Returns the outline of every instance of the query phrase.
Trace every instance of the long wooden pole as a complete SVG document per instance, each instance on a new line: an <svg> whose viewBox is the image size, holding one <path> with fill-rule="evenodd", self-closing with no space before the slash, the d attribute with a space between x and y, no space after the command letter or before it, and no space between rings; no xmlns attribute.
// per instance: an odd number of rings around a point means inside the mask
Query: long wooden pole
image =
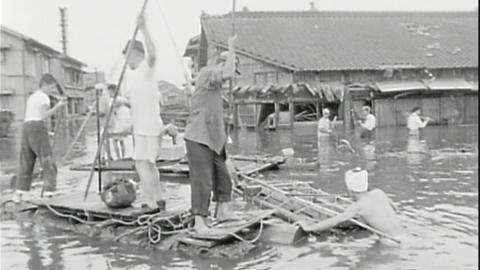
<svg viewBox="0 0 480 270"><path fill-rule="evenodd" d="M231 126L233 123L229 121L233 121L233 92L234 84L236 80L236 66L232 78L229 81L229 98L228 117L228 121L229 119L227 130L227 139L231 138L230 137L229 135ZM235 11L236 1L232 0L232 38L235 34ZM234 60L235 66L236 64L236 59L234 59Z"/></svg>
<svg viewBox="0 0 480 270"><path fill-rule="evenodd" d="M374 228L355 219L350 219L350 221L361 227L362 227L368 230L381 236L389 239L397 243L401 243L399 240ZM297 198L298 201L308 205L321 211L326 212L329 214L327 215L333 216L339 214L339 213L331 209L327 208L321 206L302 199L301 198ZM281 190L275 187L269 185L265 183L264 182L249 176L242 174L240 174L240 176L246 179L279 193L284 194L284 191Z"/></svg>
<svg viewBox="0 0 480 270"><path fill-rule="evenodd" d="M101 91L99 89L95 89L95 94L96 110L96 114L97 138L97 147L101 148L100 147L100 142L101 136L100 131L101 133L100 113L99 91ZM98 177L98 189L99 193L101 192L102 174L101 153L96 160L98 164L98 173L97 171Z"/></svg>
<svg viewBox="0 0 480 270"><path fill-rule="evenodd" d="M110 106L105 121L104 126L100 140L99 145L94 158L90 172L86 189L84 195L84 201L87 198L92 179L93 175L95 171L95 162L100 155L103 144L107 134L107 127L113 111L114 106ZM124 76L127 66L127 60L131 53L133 42L135 39L139 30L139 26L137 23L125 55L125 59L118 82L116 86L114 94L112 98L112 104L114 104L119 92L120 87L123 80ZM144 2L140 12L140 14L143 14L148 0L144 0Z"/></svg>
<svg viewBox="0 0 480 270"><path fill-rule="evenodd" d="M66 161L70 154L73 149L74 144L77 142L86 126L89 120L93 113L93 109L89 111L83 122L78 130L76 135L71 143L68 148L64 155L60 161L60 164L62 164ZM92 107L96 106L96 102L95 102Z"/></svg>

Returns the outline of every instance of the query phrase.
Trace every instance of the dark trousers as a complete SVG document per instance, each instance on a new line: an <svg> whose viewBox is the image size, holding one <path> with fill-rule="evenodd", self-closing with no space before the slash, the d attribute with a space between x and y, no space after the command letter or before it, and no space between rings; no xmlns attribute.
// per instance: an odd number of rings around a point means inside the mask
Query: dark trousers
<svg viewBox="0 0 480 270"><path fill-rule="evenodd" d="M231 200L232 186L229 173L225 163L226 157L225 149L223 148L220 154L218 154L207 146L190 140L185 140L186 144L187 156L189 164L189 174L191 186L191 211L193 215L209 216L210 197L213 190L213 200L217 202L226 202Z"/></svg>
<svg viewBox="0 0 480 270"><path fill-rule="evenodd" d="M28 121L23 124L22 131L20 149L19 170L16 182L16 189L26 191L30 190L32 179L32 175L37 157L42 168L42 178L44 182L45 191L56 191L56 186L57 168L54 160L46 126L43 121Z"/></svg>

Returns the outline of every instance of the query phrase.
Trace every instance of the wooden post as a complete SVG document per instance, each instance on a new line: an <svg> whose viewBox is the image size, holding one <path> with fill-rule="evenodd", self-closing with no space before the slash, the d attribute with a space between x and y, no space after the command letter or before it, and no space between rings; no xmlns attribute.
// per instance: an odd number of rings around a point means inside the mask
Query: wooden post
<svg viewBox="0 0 480 270"><path fill-rule="evenodd" d="M322 105L322 108L321 108L319 100L317 100L316 103L316 114L317 120L320 119L321 115L320 110L324 108L323 107Z"/></svg>
<svg viewBox="0 0 480 270"><path fill-rule="evenodd" d="M290 126L293 127L294 121L294 104L293 99L290 95L290 97L288 97L289 108L289 112Z"/></svg>
<svg viewBox="0 0 480 270"><path fill-rule="evenodd" d="M238 116L239 118L238 111L239 110L238 107L239 105L236 103L234 103L234 109L233 113L234 121L234 127L236 130L239 126L239 121Z"/></svg>
<svg viewBox="0 0 480 270"><path fill-rule="evenodd" d="M344 101L344 127L347 131L348 130L352 128L351 115L351 95L349 90L347 89L345 90Z"/></svg>
<svg viewBox="0 0 480 270"><path fill-rule="evenodd" d="M278 101L276 101L274 102L275 118L275 123L278 123L279 121L280 105Z"/></svg>

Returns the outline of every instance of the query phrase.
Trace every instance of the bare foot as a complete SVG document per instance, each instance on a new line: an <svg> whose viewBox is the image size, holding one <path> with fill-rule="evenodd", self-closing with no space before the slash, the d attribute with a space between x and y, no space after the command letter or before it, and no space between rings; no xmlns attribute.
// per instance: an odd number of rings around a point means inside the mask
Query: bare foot
<svg viewBox="0 0 480 270"><path fill-rule="evenodd" d="M202 234L206 234L211 231L210 230L210 229L206 223L206 218L198 215L196 215L195 218L195 223L194 228L197 233Z"/></svg>

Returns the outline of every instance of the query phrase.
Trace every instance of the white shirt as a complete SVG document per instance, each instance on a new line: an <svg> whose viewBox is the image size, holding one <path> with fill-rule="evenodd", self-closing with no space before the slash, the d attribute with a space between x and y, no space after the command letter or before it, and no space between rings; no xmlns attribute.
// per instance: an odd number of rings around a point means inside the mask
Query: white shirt
<svg viewBox="0 0 480 270"><path fill-rule="evenodd" d="M47 94L46 94L41 90L37 90L32 94L28 97L26 106L25 117L24 122L31 121L35 121L44 120L45 114L48 109L49 109L50 105L50 99Z"/></svg>
<svg viewBox="0 0 480 270"><path fill-rule="evenodd" d="M427 121L423 121L421 120L419 115L414 112L410 114L407 120L407 128L409 129L409 133L411 134L415 134L418 133L419 129L425 127L427 123Z"/></svg>
<svg viewBox="0 0 480 270"><path fill-rule="evenodd" d="M123 105L122 106L114 108L111 124L111 132L115 133L119 133L130 132L132 127L132 121L130 109L127 106ZM126 98L121 96L117 96L116 102L127 102ZM110 102L110 106L112 106L112 99Z"/></svg>
<svg viewBox="0 0 480 270"><path fill-rule="evenodd" d="M128 70L128 80L126 85L128 93L127 95L130 101L131 109L130 109L133 125L133 133L137 135L158 136L163 129L163 122L160 116L160 92L159 92L155 75L155 68L149 66L146 59L134 70Z"/></svg>
<svg viewBox="0 0 480 270"><path fill-rule="evenodd" d="M372 114L368 114L363 124L362 123L362 127L370 131L372 131L376 126L376 119L374 115Z"/></svg>
<svg viewBox="0 0 480 270"><path fill-rule="evenodd" d="M322 117L318 122L318 127L317 134L318 136L325 135L329 135L329 132L331 132L331 121L327 118Z"/></svg>

